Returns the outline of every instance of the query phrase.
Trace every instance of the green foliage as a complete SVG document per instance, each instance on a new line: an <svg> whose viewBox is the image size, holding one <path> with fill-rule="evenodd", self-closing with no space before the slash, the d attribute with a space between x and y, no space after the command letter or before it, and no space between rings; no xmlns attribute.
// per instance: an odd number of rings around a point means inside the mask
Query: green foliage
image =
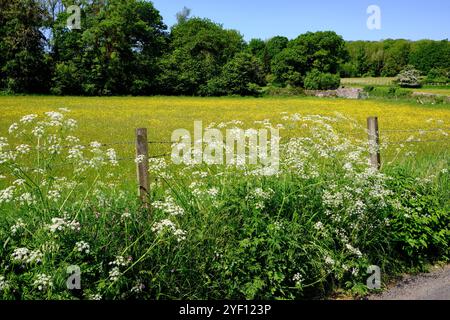
<svg viewBox="0 0 450 320"><path fill-rule="evenodd" d="M205 95L240 95L244 96L249 95L259 95L260 86L264 85L264 79L263 66L256 57L248 53L238 53L238 54L224 66L221 75L209 81L206 87L201 91Z"/></svg>
<svg viewBox="0 0 450 320"><path fill-rule="evenodd" d="M0 86L13 93L32 93L45 92L48 88L48 76L50 71L48 65L52 62L45 56L44 49L45 38L40 29L44 21L44 11L37 1L31 0L12 0L10 1L2 1L0 5Z"/></svg>
<svg viewBox="0 0 450 320"><path fill-rule="evenodd" d="M424 40L413 43L409 63L413 65L418 69L426 74L433 68L450 69L450 43L448 40L436 41Z"/></svg>
<svg viewBox="0 0 450 320"><path fill-rule="evenodd" d="M289 84L295 86L299 86L303 85L304 79L307 73L315 69L320 72L336 74L339 70L339 66L347 60L348 56L344 40L334 32L327 31L327 32L306 33L291 41L285 49L275 57L272 63L272 71L276 77L276 82L284 84Z"/></svg>
<svg viewBox="0 0 450 320"><path fill-rule="evenodd" d="M344 73L346 77L360 77L365 76L382 77L390 77L395 76L404 68L408 65L412 65L417 69L426 74L433 68L440 68L445 69L449 68L450 44L448 40L439 41L425 40L416 42L400 39L396 40L388 39L380 42L364 41L347 42L346 46L350 54L350 65L345 66L344 70L353 72L352 74Z"/></svg>
<svg viewBox="0 0 450 320"><path fill-rule="evenodd" d="M437 188L429 181L422 181L400 170L395 173L395 178L391 183L396 194L403 195L398 198L399 206L399 210L392 212L391 225L395 244L404 259L418 263L432 262L435 257L449 257L450 251L450 203L447 195L441 194ZM445 179L444 175L441 175L442 183L445 184Z"/></svg>
<svg viewBox="0 0 450 320"><path fill-rule="evenodd" d="M171 53L162 59L161 64L162 72L159 77L159 82L162 93L171 94L196 95L200 93L201 88L211 80L219 75L223 66L234 57L236 53L240 52L244 46L244 42L242 37L237 31L224 29L221 25L215 23L207 19L193 18L173 27L171 34Z"/></svg>
<svg viewBox="0 0 450 320"><path fill-rule="evenodd" d="M395 76L409 64L425 74L431 73L427 81L431 83L445 83L443 74L437 75L434 70L450 70L450 45L448 40L438 41L425 40L416 42L405 40L364 41L346 42L334 32L307 32L290 41L285 37L277 36L267 40L253 39L246 45L239 31L225 29L221 25L207 19L190 18L191 9L185 8L177 14L177 23L168 35L163 19L150 1L140 0L81 1L81 30L69 30L65 24L69 15L64 9L74 3L66 0L13 0L1 2L0 19L0 91L14 93L51 93L61 95L149 95L158 94L183 95L228 94L232 92L246 92L252 95L259 91L258 83L248 82L245 89L234 90L222 89L224 68L238 53L247 52L255 56L262 68L264 77L271 86L303 86L307 74L315 69L323 73L338 74L342 77L383 76ZM228 78L229 83L237 80Z"/></svg>
<svg viewBox="0 0 450 320"><path fill-rule="evenodd" d="M66 27L67 13L60 13L53 28L54 38L53 54L56 65L52 91L56 93L73 94L100 95L133 93L138 94L149 94L155 91L155 79L158 73L157 59L164 51L166 41L165 26L159 13L150 2L138 0L130 0L124 1L114 0L102 5L87 5L83 7L82 30L69 31Z"/></svg>
<svg viewBox="0 0 450 320"><path fill-rule="evenodd" d="M429 71L429 72L426 79L426 82L430 84L445 84L450 82L450 72L449 70L434 68Z"/></svg>
<svg viewBox="0 0 450 320"><path fill-rule="evenodd" d="M331 90L339 88L340 84L340 78L338 74L324 73L317 70L313 70L307 74L304 81L304 85L305 89L312 90Z"/></svg>
<svg viewBox="0 0 450 320"><path fill-rule="evenodd" d="M397 99L402 98L410 98L412 95L412 91L406 89L400 88L396 86L382 87L367 86L363 89L369 94L370 97L391 98Z"/></svg>

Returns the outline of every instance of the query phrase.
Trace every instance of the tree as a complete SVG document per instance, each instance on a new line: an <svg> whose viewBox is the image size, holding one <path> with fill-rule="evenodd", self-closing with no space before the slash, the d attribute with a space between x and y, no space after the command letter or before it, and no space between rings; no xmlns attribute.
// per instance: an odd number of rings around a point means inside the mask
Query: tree
<svg viewBox="0 0 450 320"><path fill-rule="evenodd" d="M56 63L53 92L63 94L79 94L96 95L119 94L149 94L156 93L157 89L155 80L159 73L159 65L158 60L165 51L167 40L166 28L158 11L153 7L152 3L142 0L110 0L106 2L96 1L89 4L84 4L83 9L82 30L69 30L66 25L68 15L65 11L59 14L55 29L53 55Z"/></svg>
<svg viewBox="0 0 450 320"><path fill-rule="evenodd" d="M306 74L308 70L307 59L306 55L299 51L293 48L287 48L274 57L271 65L272 72L275 77L275 83L282 85L301 86L303 85L303 79Z"/></svg>
<svg viewBox="0 0 450 320"><path fill-rule="evenodd" d="M302 85L305 77L308 72L314 69L320 71L318 72L335 74L339 72L340 65L348 60L348 53L346 49L344 40L334 32L328 31L326 32L319 32L313 33L309 32L300 36L288 44L288 46L275 57L272 63L272 70L276 78L277 82L294 85Z"/></svg>
<svg viewBox="0 0 450 320"><path fill-rule="evenodd" d="M208 19L193 18L176 25L172 28L170 37L171 41L170 48L170 52L161 62L161 67L163 71L159 78L159 83L163 94L192 95L200 94L200 88L208 83L207 82L220 74L223 66L245 47L242 35L234 30L226 30L220 25L215 23Z"/></svg>
<svg viewBox="0 0 450 320"><path fill-rule="evenodd" d="M409 41L405 40L387 40L383 42L385 47L384 64L383 69L381 75L389 77L395 76L407 65L408 65L411 46Z"/></svg>
<svg viewBox="0 0 450 320"><path fill-rule="evenodd" d="M266 44L263 40L259 39L251 39L247 47L247 52L248 50L251 54L260 59L261 62L263 62L266 54Z"/></svg>
<svg viewBox="0 0 450 320"><path fill-rule="evenodd" d="M250 53L242 52L238 54L224 66L220 76L210 80L207 85L203 88L202 93L205 95L225 95L236 94L244 96L249 95L257 95L259 86L264 85L264 75L263 66L259 60Z"/></svg>
<svg viewBox="0 0 450 320"><path fill-rule="evenodd" d="M415 66L407 65L409 66L405 67L397 77L396 81L401 87L406 88L417 88L421 87L420 76L420 72L413 67Z"/></svg>
<svg viewBox="0 0 450 320"><path fill-rule="evenodd" d="M49 83L48 71L44 49L45 43L45 38L39 28L43 25L44 17L44 10L36 0L10 0L0 2L0 73L2 81L1 86L12 92L33 93L38 93L47 92Z"/></svg>
<svg viewBox="0 0 450 320"><path fill-rule="evenodd" d="M191 14L191 9L187 8L188 7L183 7L183 9L179 12L176 15L177 23L180 24L186 22L189 18Z"/></svg>
<svg viewBox="0 0 450 320"><path fill-rule="evenodd" d="M448 69L450 68L450 43L448 40L438 41L425 40L414 43L412 46L409 63L414 66L418 69L426 74L433 68Z"/></svg>

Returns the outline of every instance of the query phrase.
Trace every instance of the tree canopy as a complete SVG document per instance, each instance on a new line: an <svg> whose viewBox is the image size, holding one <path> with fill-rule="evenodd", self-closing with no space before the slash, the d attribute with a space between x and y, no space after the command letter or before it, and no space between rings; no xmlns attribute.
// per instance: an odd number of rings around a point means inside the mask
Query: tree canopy
<svg viewBox="0 0 450 320"><path fill-rule="evenodd" d="M190 8L184 8L176 15L177 22L169 31L159 12L149 0L0 0L0 90L19 93L50 93L62 95L152 95L156 94L189 95L255 94L264 85L304 87L306 78L309 87L335 86L338 75L345 77L378 76L397 76L406 66L411 65L430 81L434 79L445 82L450 71L450 44L448 40L438 41L425 40L414 42L406 40L363 41L345 42L342 37L331 31L311 32L303 34L292 40L282 36L277 36L270 39L253 39L246 43L239 31L226 29L220 24L205 18L192 17ZM81 30L71 29L66 25L70 14L65 10L74 3L81 8Z"/></svg>

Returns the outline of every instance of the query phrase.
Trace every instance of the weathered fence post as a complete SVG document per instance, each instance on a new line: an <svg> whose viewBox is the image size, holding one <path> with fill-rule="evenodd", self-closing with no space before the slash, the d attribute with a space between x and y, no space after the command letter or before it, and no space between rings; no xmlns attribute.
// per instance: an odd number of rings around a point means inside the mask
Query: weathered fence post
<svg viewBox="0 0 450 320"><path fill-rule="evenodd" d="M379 141L379 132L378 117L370 117L367 119L367 123L369 138L370 160L370 162L373 168L379 170L381 167L381 161Z"/></svg>
<svg viewBox="0 0 450 320"><path fill-rule="evenodd" d="M136 131L136 150L137 176L139 187L139 196L142 202L146 205L148 204L148 195L150 190L149 183L149 166L148 159L149 161L148 150L148 145L147 128L137 128Z"/></svg>

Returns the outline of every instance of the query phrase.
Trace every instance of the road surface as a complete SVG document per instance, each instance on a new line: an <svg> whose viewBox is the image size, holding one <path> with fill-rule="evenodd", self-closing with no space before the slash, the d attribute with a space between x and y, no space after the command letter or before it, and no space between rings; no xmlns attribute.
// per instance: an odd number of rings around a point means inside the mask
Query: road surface
<svg viewBox="0 0 450 320"><path fill-rule="evenodd" d="M433 267L429 273L416 275L405 276L402 280L392 287L380 294L370 296L368 300L450 300L450 265L442 267Z"/></svg>

